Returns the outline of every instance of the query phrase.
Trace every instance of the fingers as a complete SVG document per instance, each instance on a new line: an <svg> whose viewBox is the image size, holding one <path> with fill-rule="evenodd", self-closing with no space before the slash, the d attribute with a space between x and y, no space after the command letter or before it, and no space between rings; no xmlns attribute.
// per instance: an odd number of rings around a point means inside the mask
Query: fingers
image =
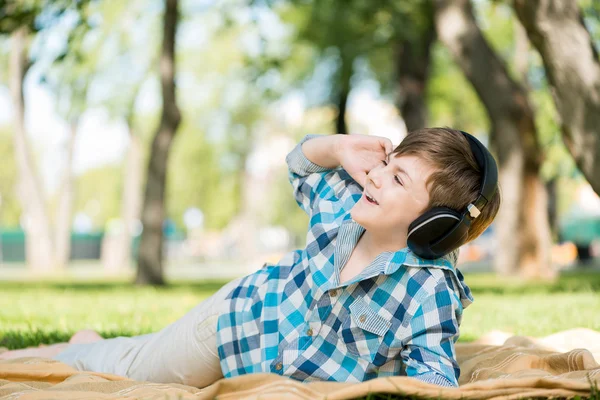
<svg viewBox="0 0 600 400"><path fill-rule="evenodd" d="M392 152L393 150L393 145L391 141L387 138L381 138L381 140L380 142L385 151L386 154L388 154Z"/></svg>
<svg viewBox="0 0 600 400"><path fill-rule="evenodd" d="M383 137L377 136L378 143L385 152L386 155L392 152L393 150L393 145L390 139Z"/></svg>

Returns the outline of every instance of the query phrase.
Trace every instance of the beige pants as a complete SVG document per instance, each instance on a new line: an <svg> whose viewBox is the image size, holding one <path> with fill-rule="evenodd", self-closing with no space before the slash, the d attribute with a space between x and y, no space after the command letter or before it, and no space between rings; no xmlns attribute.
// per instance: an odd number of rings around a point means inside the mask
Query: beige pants
<svg viewBox="0 0 600 400"><path fill-rule="evenodd" d="M223 300L239 283L240 278L225 285L211 297L203 301L180 319L158 332L134 337L119 337L86 344L73 344L53 358L80 370L109 373L128 377L136 380L163 383L179 383L201 388L209 385L223 377L217 352L216 337L217 319L220 314L228 312L228 303Z"/></svg>

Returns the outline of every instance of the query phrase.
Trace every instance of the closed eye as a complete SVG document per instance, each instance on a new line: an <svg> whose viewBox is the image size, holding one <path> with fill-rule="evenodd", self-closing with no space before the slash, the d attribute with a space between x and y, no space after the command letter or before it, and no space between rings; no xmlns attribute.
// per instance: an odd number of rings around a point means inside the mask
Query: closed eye
<svg viewBox="0 0 600 400"><path fill-rule="evenodd" d="M402 186L404 186L400 179L399 179L397 175L395 175L394 178L396 182ZM387 161L383 160L382 159L382 163L383 163L385 167L386 166L388 165Z"/></svg>

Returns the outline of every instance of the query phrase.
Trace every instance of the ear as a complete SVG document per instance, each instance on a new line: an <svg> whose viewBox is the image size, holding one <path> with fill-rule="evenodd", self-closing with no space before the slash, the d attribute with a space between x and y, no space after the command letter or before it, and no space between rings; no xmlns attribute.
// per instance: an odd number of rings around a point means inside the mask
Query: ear
<svg viewBox="0 0 600 400"><path fill-rule="evenodd" d="M428 259L432 259L440 256L439 249L431 247L439 240L444 237L455 228L461 219L461 215L456 211L447 207L434 207L423 214L410 224L407 239L407 245L414 253L423 258Z"/></svg>

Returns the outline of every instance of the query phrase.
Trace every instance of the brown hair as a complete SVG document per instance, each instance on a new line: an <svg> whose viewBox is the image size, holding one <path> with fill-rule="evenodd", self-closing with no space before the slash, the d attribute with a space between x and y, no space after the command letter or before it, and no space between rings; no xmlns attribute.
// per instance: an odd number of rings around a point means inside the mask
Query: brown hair
<svg viewBox="0 0 600 400"><path fill-rule="evenodd" d="M460 211L464 210L468 204L475 201L481 187L481 173L467 139L460 131L449 128L427 128L410 132L396 148L393 152L394 156L409 155L418 156L435 169L426 182L426 186L429 190L430 200L424 211L433 207L444 206ZM493 221L499 209L501 201L501 197L499 188L483 209L480 216L473 220L465 243L477 238Z"/></svg>

